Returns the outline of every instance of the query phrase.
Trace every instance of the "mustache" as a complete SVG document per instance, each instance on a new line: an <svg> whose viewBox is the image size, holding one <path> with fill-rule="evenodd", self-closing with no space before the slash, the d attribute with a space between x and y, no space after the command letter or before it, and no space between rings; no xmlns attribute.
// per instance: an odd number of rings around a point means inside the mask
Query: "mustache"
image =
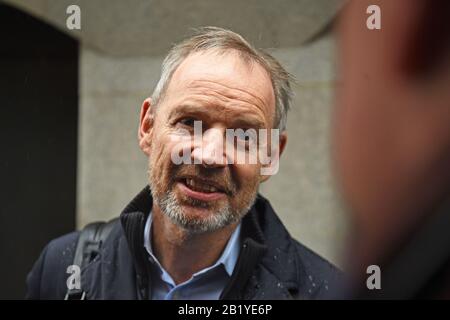
<svg viewBox="0 0 450 320"><path fill-rule="evenodd" d="M205 183L213 185L228 195L232 195L236 193L237 187L236 183L234 182L229 170L221 168L222 169L210 168L206 168L200 165L188 164L184 165L180 165L174 166L172 171L171 178L171 183L173 184L181 180L190 178L199 180Z"/></svg>

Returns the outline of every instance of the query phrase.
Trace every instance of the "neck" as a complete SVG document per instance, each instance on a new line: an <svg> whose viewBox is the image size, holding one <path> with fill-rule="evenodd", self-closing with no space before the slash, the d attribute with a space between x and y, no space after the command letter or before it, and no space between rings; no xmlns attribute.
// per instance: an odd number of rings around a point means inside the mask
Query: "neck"
<svg viewBox="0 0 450 320"><path fill-rule="evenodd" d="M187 281L197 272L212 265L218 260L237 225L233 224L212 232L198 233L192 233L172 223L168 217L162 213L160 209L154 205L152 211L153 218L152 227L152 249L157 259L177 284Z"/></svg>

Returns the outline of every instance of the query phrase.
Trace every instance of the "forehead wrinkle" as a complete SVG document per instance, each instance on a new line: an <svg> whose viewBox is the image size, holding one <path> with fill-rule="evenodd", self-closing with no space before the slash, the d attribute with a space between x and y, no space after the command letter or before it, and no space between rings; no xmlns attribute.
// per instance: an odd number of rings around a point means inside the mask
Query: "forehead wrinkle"
<svg viewBox="0 0 450 320"><path fill-rule="evenodd" d="M228 97L224 96L220 93L214 92L214 94L195 93L190 95L190 99L203 106L207 107L211 107L215 110L220 109L220 112L231 113L236 113L240 114L244 113L255 112L254 108L258 109L262 114L264 118L264 109L252 102L244 99L235 99Z"/></svg>
<svg viewBox="0 0 450 320"><path fill-rule="evenodd" d="M232 124L236 123L247 123L255 126L259 128L264 128L267 124L261 110L258 109L258 113L247 108L238 107L238 109L234 108L230 108L223 104L219 104L208 97L207 98L201 97L199 99L195 99L195 97L191 97L190 99L181 101L170 113L169 118L183 113L190 114L202 114L212 122L216 119L225 120L222 116L225 114L233 120L226 119L226 121Z"/></svg>
<svg viewBox="0 0 450 320"><path fill-rule="evenodd" d="M259 107L259 105L264 106L268 105L263 99L252 93L243 89L226 85L222 83L217 83L216 81L208 80L194 80L186 87L198 88L202 86L202 83L211 84L214 86L223 87L218 89L212 89L213 92L217 93L217 95L225 97L229 99L236 99L241 100L249 104L255 105ZM232 91L237 91L244 95L244 97L240 96ZM256 100L258 103L253 102L251 97ZM251 98L246 98L245 96L250 96ZM201 84L195 84L199 82Z"/></svg>
<svg viewBox="0 0 450 320"><path fill-rule="evenodd" d="M248 111L253 112L253 110L249 110L248 106L255 107L264 114L265 109L262 99L260 103L256 102L249 99L244 99L241 97L225 94L216 90L211 90L207 95L202 91L198 93L191 95L194 97L208 105L217 106L223 107L225 112L228 111L234 111L233 108L244 109L236 112Z"/></svg>
<svg viewBox="0 0 450 320"><path fill-rule="evenodd" d="M276 113L275 94L270 76L263 67L258 67L258 63L246 63L234 54L227 54L219 59L216 54L206 53L191 53L176 70L167 90L167 98L172 101L168 105L176 106L185 101L194 100L219 104L230 107L229 109L240 109L238 112L257 113L268 127L272 127Z"/></svg>
<svg viewBox="0 0 450 320"><path fill-rule="evenodd" d="M238 115L242 112L254 112L253 108L257 108L260 113L261 111L262 122L266 122L266 126L271 127L274 120L274 116L275 110L271 111L269 106L264 102L264 100L253 94L245 90L228 86L223 84L219 84L214 81L206 80L193 80L186 86L193 89L198 92L194 94L191 93L190 96L199 100L208 105L215 106L222 104L225 106L231 106L231 108L224 109L224 112L228 113L232 113L235 111ZM209 88L211 84L219 88L205 90L203 83L206 83ZM244 95L241 95L231 92L235 90ZM246 104L252 107L250 111ZM240 110L231 110L238 107ZM223 88L225 88L225 92L224 92Z"/></svg>

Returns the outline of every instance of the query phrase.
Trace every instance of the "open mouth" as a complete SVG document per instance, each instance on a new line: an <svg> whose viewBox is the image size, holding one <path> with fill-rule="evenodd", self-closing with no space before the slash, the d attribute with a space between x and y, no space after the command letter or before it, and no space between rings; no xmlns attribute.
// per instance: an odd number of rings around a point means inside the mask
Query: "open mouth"
<svg viewBox="0 0 450 320"><path fill-rule="evenodd" d="M179 181L178 185L183 193L188 196L195 199L203 201L212 201L220 199L226 196L224 189L217 185L211 182L206 181L193 178L186 178Z"/></svg>

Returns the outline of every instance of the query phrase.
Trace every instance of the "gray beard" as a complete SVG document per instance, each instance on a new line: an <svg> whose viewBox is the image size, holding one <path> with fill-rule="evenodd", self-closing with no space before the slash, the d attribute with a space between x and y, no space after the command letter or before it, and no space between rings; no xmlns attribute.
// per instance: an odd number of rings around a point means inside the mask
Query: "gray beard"
<svg viewBox="0 0 450 320"><path fill-rule="evenodd" d="M176 198L175 193L171 190L160 198L152 191L153 200L154 200L161 210L171 221L171 222L192 234L197 234L215 231L231 224L237 222L243 218L253 205L256 199L256 192L249 204L249 205L242 210L237 212L232 210L228 204L213 214L203 219L188 219L185 214L182 206ZM200 201L193 201L192 204L201 207L207 208L206 204ZM150 182L150 189L153 191L156 186Z"/></svg>

